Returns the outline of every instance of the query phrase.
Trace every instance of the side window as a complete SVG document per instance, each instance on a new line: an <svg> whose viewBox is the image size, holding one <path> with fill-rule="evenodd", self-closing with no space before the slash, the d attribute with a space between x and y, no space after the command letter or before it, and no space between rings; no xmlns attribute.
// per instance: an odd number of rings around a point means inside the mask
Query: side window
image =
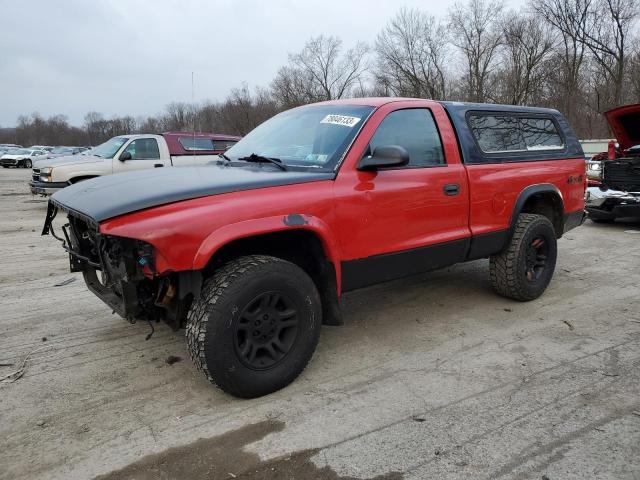
<svg viewBox="0 0 640 480"><path fill-rule="evenodd" d="M482 151L486 153L511 152L525 151L526 149L519 125L518 117L506 115L501 116L497 115L470 115L469 120L471 130L477 141Z"/></svg>
<svg viewBox="0 0 640 480"><path fill-rule="evenodd" d="M213 145L214 143L211 139L207 138L191 137L179 137L178 140L184 149L188 151L209 151L215 149Z"/></svg>
<svg viewBox="0 0 640 480"><path fill-rule="evenodd" d="M158 145L156 139L150 138L141 138L132 141L124 151L131 153L132 160L151 159L159 159L160 155Z"/></svg>
<svg viewBox="0 0 640 480"><path fill-rule="evenodd" d="M230 148L236 144L237 142L232 140L226 141L214 140L213 143L213 150L217 151L220 150L226 150Z"/></svg>
<svg viewBox="0 0 640 480"><path fill-rule="evenodd" d="M371 153L380 145L396 145L404 147L409 152L409 166L417 166L440 165L445 163L442 145L436 125L431 112L427 109L406 109L394 111L387 115L377 129L370 142L369 148Z"/></svg>
<svg viewBox="0 0 640 480"><path fill-rule="evenodd" d="M551 150L564 148L564 143L554 124L550 119L540 118L520 118L521 126L524 140L527 150Z"/></svg>
<svg viewBox="0 0 640 480"><path fill-rule="evenodd" d="M549 118L517 116L513 115L471 114L468 120L470 128L481 150L486 153L498 153L521 152L544 150L556 150L564 148L564 143L553 121Z"/></svg>

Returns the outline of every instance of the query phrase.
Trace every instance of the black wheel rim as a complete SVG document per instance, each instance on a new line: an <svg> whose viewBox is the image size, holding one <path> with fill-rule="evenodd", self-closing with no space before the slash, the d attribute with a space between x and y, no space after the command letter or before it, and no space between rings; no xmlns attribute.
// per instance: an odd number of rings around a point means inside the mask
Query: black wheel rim
<svg viewBox="0 0 640 480"><path fill-rule="evenodd" d="M235 337L235 348L241 362L250 369L262 370L271 368L282 361L292 349L298 333L298 313L293 302L284 294L274 291L262 293L249 302L242 311L237 325Z"/></svg>
<svg viewBox="0 0 640 480"><path fill-rule="evenodd" d="M31 165L31 161L27 160L25 163L25 167L27 168L31 168L32 164Z"/></svg>
<svg viewBox="0 0 640 480"><path fill-rule="evenodd" d="M528 281L533 282L537 281L541 277L547 266L547 262L549 250L548 243L544 237L538 236L531 241L527 247L525 265L525 275Z"/></svg>

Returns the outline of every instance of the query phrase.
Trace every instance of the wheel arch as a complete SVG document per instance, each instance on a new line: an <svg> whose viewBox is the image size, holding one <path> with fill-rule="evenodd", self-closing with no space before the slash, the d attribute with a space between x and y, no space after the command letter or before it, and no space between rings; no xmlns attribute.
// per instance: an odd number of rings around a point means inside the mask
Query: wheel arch
<svg viewBox="0 0 640 480"><path fill-rule="evenodd" d="M554 184L542 184L530 185L520 192L515 202L510 221L505 246L509 243L515 231L519 215L522 213L531 213L540 214L546 216L551 221L558 239L562 236L564 228L564 203L562 193Z"/></svg>
<svg viewBox="0 0 640 480"><path fill-rule="evenodd" d="M193 270L199 270L206 277L227 260L246 255L261 254L275 256L293 262L310 275L317 287L322 301L323 313L323 323L331 325L343 324L338 301L339 297L341 274L339 256L334 238L327 225L317 217L301 214L290 214L283 216L279 216L250 220L224 226L211 233L202 243L193 260Z"/></svg>
<svg viewBox="0 0 640 480"><path fill-rule="evenodd" d="M100 175L82 175L71 178L68 180L69 184L74 184L79 182L82 181L94 178L96 178Z"/></svg>

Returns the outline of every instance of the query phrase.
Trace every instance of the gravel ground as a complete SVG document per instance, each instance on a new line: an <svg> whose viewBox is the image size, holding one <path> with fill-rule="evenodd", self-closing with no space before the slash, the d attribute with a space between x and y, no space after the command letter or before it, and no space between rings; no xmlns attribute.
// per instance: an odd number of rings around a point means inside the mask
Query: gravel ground
<svg viewBox="0 0 640 480"><path fill-rule="evenodd" d="M488 265L485 259L355 292L344 298L345 327L324 327L317 352L304 374L287 389L256 400L237 400L212 387L189 361L183 333L160 326L149 342L144 340L150 328L144 323L129 325L86 290L80 275L68 273L68 261L56 239L39 236L47 203L27 193L28 170L0 170L0 249L0 379L16 371L27 357L22 378L0 382L0 479L17 479L156 478L337 479L351 478L420 479L640 479L640 222L599 225L588 222L559 241L559 261L554 279L543 298L522 304L493 295L488 284Z"/></svg>

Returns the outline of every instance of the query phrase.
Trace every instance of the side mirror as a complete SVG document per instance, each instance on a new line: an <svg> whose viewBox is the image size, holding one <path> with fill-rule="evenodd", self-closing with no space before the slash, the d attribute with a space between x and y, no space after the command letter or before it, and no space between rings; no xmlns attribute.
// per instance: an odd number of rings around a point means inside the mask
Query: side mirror
<svg viewBox="0 0 640 480"><path fill-rule="evenodd" d="M131 152L127 151L125 151L119 156L119 160L123 162L132 159L132 155Z"/></svg>
<svg viewBox="0 0 640 480"><path fill-rule="evenodd" d="M395 145L377 146L372 154L361 159L357 167L358 170L367 171L373 171L386 168L406 166L409 161L409 154L405 148Z"/></svg>

